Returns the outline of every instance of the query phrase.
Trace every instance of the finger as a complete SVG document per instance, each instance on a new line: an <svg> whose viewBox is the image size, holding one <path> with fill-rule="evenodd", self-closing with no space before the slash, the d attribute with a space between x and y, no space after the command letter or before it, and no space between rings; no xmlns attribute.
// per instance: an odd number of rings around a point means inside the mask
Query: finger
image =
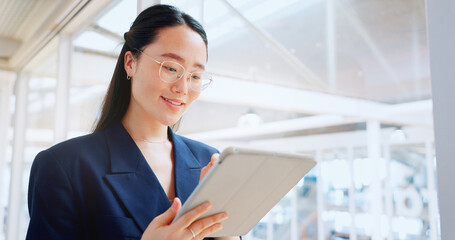
<svg viewBox="0 0 455 240"><path fill-rule="evenodd" d="M217 153L216 153L212 155L211 158L210 162L204 167L201 170L200 174L200 178L199 182L203 179L211 168L216 162L219 158L220 155Z"/></svg>
<svg viewBox="0 0 455 240"><path fill-rule="evenodd" d="M176 197L173 202L170 208L166 211L160 215L156 217L154 222L159 226L166 225L170 224L173 220L180 209L182 205L180 200Z"/></svg>
<svg viewBox="0 0 455 240"><path fill-rule="evenodd" d="M222 229L222 224L220 223L216 223L205 229L194 238L199 240L201 240L208 236L209 235Z"/></svg>
<svg viewBox="0 0 455 240"><path fill-rule="evenodd" d="M212 155L210 163L213 165L219 158L220 154L216 153Z"/></svg>
<svg viewBox="0 0 455 240"><path fill-rule="evenodd" d="M210 227L215 224L225 220L229 217L228 216L226 212L222 212L224 213L220 213L209 216L198 220L193 223L189 226L196 234L197 235L204 231L206 229Z"/></svg>
<svg viewBox="0 0 455 240"><path fill-rule="evenodd" d="M208 172L208 171L213 165L214 164L215 164L219 157L219 154L215 153L216 154L213 154L210 161L206 166L202 168L201 172L206 172L204 173Z"/></svg>
<svg viewBox="0 0 455 240"><path fill-rule="evenodd" d="M211 208L211 204L208 200L187 212L183 215L175 222L175 226L181 229L187 228L189 226L198 218L205 213Z"/></svg>
<svg viewBox="0 0 455 240"><path fill-rule="evenodd" d="M205 167L204 166L201 170L201 174L204 173L208 172L208 169L210 169L210 164L212 163L207 164Z"/></svg>

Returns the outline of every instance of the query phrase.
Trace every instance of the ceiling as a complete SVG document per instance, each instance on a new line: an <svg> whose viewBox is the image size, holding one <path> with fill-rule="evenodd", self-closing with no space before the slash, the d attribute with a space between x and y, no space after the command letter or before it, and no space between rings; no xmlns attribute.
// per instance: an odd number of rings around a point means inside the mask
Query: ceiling
<svg viewBox="0 0 455 240"><path fill-rule="evenodd" d="M77 31L75 28L85 25L84 20L92 19L96 12L106 7L112 1L102 0L89 4L90 0L16 0L12 1L6 0L0 0L0 69L16 71L21 69L25 66L46 46L60 33L65 32L69 33Z"/></svg>
<svg viewBox="0 0 455 240"><path fill-rule="evenodd" d="M371 0L346 0L336 1L330 0L287 1L259 0L239 1L213 0L205 1L203 22L209 35L210 56L209 67L217 74L249 80L262 82L388 103L401 103L431 98L424 0L385 1ZM18 0L14 1L0 0L0 69L20 69L68 23L78 13L84 14L84 7L90 2L82 0ZM111 42L120 44L122 39L120 32L128 29L108 29L102 22L93 26L101 25L96 32L106 37L98 41L101 46ZM199 18L201 4L194 4L194 1L161 1L174 4ZM122 22L133 21L123 16L122 11L117 11L110 19L126 19ZM104 52L117 54L119 48ZM123 6L130 5L133 1L123 1Z"/></svg>
<svg viewBox="0 0 455 240"><path fill-rule="evenodd" d="M351 128L360 122L372 119L391 124L400 125L431 126L431 94L424 0L385 1L381 0L289 0L285 1L265 0L226 0L184 1L162 0L161 2L175 5L201 21L209 35L209 55L208 70L215 74L215 83L203 94L186 115L186 132L192 133L202 131L192 122L200 122L200 115L208 116L203 127L215 134L224 134L216 129L226 129L232 132L242 114L252 110L262 116L265 123L277 122L278 125L264 125L262 131L272 136L281 130L303 132L307 129L341 125ZM32 0L0 1L0 69L16 71L29 64L40 77L55 78L57 57L55 47L49 47L59 32L74 34L75 58L73 69L73 82L80 87L78 95L86 88L88 94L96 93L95 97L81 97L81 99L99 99L105 90L94 85L107 83L122 42L122 33L127 31L136 14L136 1ZM216 124L217 116L223 116L223 120Z"/></svg>

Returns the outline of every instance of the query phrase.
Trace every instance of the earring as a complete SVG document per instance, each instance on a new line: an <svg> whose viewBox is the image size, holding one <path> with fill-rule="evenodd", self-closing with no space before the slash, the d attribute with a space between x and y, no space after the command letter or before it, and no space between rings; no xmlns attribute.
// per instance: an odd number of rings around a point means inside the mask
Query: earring
<svg viewBox="0 0 455 240"><path fill-rule="evenodd" d="M128 74L126 78L128 79L126 80L131 80L131 78Z"/></svg>

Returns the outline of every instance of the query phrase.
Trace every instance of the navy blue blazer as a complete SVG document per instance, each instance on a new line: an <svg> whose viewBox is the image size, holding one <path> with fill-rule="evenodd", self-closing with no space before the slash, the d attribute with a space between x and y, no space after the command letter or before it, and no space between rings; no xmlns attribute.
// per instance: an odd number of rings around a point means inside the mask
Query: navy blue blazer
<svg viewBox="0 0 455 240"><path fill-rule="evenodd" d="M33 163L29 182L28 203L30 218L27 239L63 239L67 240L76 239L139 239L151 221L170 207L170 203L160 183L133 140L120 122L106 130L68 140L39 153ZM169 128L168 135L173 144L173 148L175 179L175 193L184 203L198 183L201 168L209 163L212 154L218 151L202 143L174 134Z"/></svg>

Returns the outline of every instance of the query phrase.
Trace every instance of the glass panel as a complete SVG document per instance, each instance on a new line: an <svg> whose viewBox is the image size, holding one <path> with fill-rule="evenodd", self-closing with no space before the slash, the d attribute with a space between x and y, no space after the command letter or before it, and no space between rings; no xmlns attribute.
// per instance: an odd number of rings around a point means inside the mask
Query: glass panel
<svg viewBox="0 0 455 240"><path fill-rule="evenodd" d="M117 59L113 57L102 56L90 53L81 52L77 50L73 52L73 69L71 79L70 89L69 124L69 137L80 136L88 133L93 129L95 121L100 114L102 101L107 91Z"/></svg>
<svg viewBox="0 0 455 240"><path fill-rule="evenodd" d="M1 95L1 94L8 93L8 91L12 91L12 82L8 83L9 79L1 83L2 79L0 78L0 110L2 113L1 119L7 121L0 121L6 125L1 126L2 127L1 131L3 135L0 141L2 145L0 148L0 219L3 224L6 219L7 215L8 202L9 196L11 168L12 150L12 131L11 120L12 114L14 110L14 103L15 99L14 95ZM6 234L5 231L5 227L0 228L0 239L4 239ZM4 111L7 114L11 114L8 116L3 116ZM4 109L2 109L3 107L8 108L9 112ZM6 90L8 86L11 87L10 90Z"/></svg>
<svg viewBox="0 0 455 240"><path fill-rule="evenodd" d="M391 164L390 168L391 184L394 200L394 217L392 221L392 230L395 238L400 239L428 239L430 230L429 227L429 197L427 175L427 169L425 149L425 145L421 144L413 144L411 145L403 145L391 147Z"/></svg>
<svg viewBox="0 0 455 240"><path fill-rule="evenodd" d="M316 168L313 168L304 178L297 186L297 221L298 235L297 239L316 239L318 235L317 228L317 188L317 175Z"/></svg>
<svg viewBox="0 0 455 240"><path fill-rule="evenodd" d="M114 53L119 54L121 50L121 46L119 42L98 33L91 31L87 31L75 38L74 43L73 41L74 46L87 49L91 49L96 51L100 51L108 53Z"/></svg>
<svg viewBox="0 0 455 240"><path fill-rule="evenodd" d="M73 40L74 47L71 76L70 94L69 129L69 137L74 137L90 133L94 127L94 123L101 113L101 104L107 91L117 60L123 44L123 34L128 31L136 16L137 8L137 1L122 0L118 1L97 20L92 24L97 27L90 27L85 31Z"/></svg>
<svg viewBox="0 0 455 240"><path fill-rule="evenodd" d="M359 147L354 149L353 154L354 158L353 163L353 175L355 207L355 216L356 232L358 239L364 239L372 235L373 221L371 213L371 198L370 187L372 179L371 178L371 172L374 170L370 161L367 156L367 151L366 147Z"/></svg>
<svg viewBox="0 0 455 240"><path fill-rule="evenodd" d="M328 238L337 238L349 235L350 224L349 203L349 196L350 176L349 163L347 157L347 153L346 149L329 149L323 151L322 158L320 165L322 168L321 176L323 177L324 211L322 214L325 236L331 236Z"/></svg>
<svg viewBox="0 0 455 240"><path fill-rule="evenodd" d="M131 25L136 17L137 13L137 1L125 0L117 1L117 3L113 7L100 17L96 24L103 28L104 28L122 37L124 33L128 31Z"/></svg>
<svg viewBox="0 0 455 240"><path fill-rule="evenodd" d="M367 3L360 1L315 0L303 1L288 0L280 1L267 0L263 1L205 1L203 5L188 1L161 1L168 4L175 4L183 10L192 13L203 22L209 38L210 63L216 73L241 77L245 79L276 84L303 89L322 90L317 88L318 82L327 85L325 91L344 96L354 97L389 103L400 103L431 98L428 52L426 36L425 5L423 0L405 2L371 1ZM232 11L228 4L236 8ZM305 74L315 74L314 78Z"/></svg>
<svg viewBox="0 0 455 240"><path fill-rule="evenodd" d="M29 177L32 163L38 153L43 150L53 145L54 139L55 100L55 91L57 83L56 79L57 71L57 59L55 53L47 57L46 60L30 72L27 112L26 133L26 140L24 152L24 160L22 178L22 200L20 212L20 239L25 239L25 235L28 227L29 217L27 201ZM46 67L46 71L41 70Z"/></svg>
<svg viewBox="0 0 455 240"><path fill-rule="evenodd" d="M296 222L298 239L315 239L317 236L317 227L316 194L316 170L312 169L300 182L273 208L269 212L247 235L247 239L293 239L291 231L291 226L293 219L293 214L297 216Z"/></svg>

